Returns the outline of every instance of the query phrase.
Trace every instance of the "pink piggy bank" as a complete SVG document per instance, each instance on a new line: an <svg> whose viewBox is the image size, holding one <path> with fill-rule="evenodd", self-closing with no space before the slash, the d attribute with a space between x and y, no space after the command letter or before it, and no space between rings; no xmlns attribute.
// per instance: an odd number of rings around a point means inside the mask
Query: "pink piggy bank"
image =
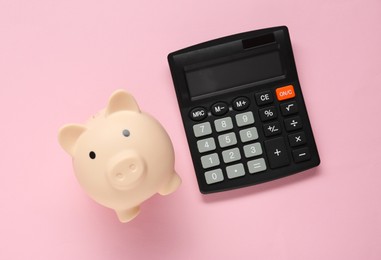
<svg viewBox="0 0 381 260"><path fill-rule="evenodd" d="M59 132L59 143L68 154L72 156L74 170L79 183L92 199L104 206L115 210L120 221L126 223L138 215L140 204L155 194L167 195L175 191L181 183L181 179L174 170L174 151L169 136L157 120L145 113L141 112L133 96L122 90L119 90L112 94L107 107L89 120L85 125L74 124L63 126Z"/></svg>

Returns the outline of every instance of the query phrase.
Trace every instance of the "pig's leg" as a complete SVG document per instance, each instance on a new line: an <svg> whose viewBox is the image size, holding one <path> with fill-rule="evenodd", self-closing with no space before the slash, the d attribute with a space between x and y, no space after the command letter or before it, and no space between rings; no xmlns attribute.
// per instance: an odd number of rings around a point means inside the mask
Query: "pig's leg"
<svg viewBox="0 0 381 260"><path fill-rule="evenodd" d="M180 178L175 171L174 173L170 179L169 182L164 185L158 192L161 195L167 195L173 192L179 187L181 183L181 179Z"/></svg>
<svg viewBox="0 0 381 260"><path fill-rule="evenodd" d="M140 210L139 206L137 206L135 207L130 209L124 210L116 211L118 217L120 221L121 222L126 223L124 222L128 222L133 219L139 214Z"/></svg>

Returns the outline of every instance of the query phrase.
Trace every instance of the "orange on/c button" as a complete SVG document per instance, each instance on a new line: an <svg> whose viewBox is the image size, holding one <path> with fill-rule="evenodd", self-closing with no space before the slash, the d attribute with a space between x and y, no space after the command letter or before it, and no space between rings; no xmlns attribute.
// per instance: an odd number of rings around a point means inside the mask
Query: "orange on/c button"
<svg viewBox="0 0 381 260"><path fill-rule="evenodd" d="M276 95L278 100L280 101L288 99L295 97L295 92L293 86L294 85L286 85L288 86L281 87L276 89Z"/></svg>

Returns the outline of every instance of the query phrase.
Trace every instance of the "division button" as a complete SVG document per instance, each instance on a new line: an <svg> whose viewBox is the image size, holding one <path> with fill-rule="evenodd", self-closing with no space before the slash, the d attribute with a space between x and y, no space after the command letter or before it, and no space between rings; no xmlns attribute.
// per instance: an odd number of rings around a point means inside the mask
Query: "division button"
<svg viewBox="0 0 381 260"><path fill-rule="evenodd" d="M207 112L205 108L201 107L195 107L197 108L193 108L190 112L190 118L195 121L199 121L205 119L207 116Z"/></svg>
<svg viewBox="0 0 381 260"><path fill-rule="evenodd" d="M258 93L255 94L256 101L257 105L261 106L262 105L268 104L273 102L273 96L270 90L266 91L265 91Z"/></svg>
<svg viewBox="0 0 381 260"><path fill-rule="evenodd" d="M302 128L302 122L300 117L298 116L294 116L296 117L289 118L284 120L286 130L289 131L297 130Z"/></svg>
<svg viewBox="0 0 381 260"><path fill-rule="evenodd" d="M293 151L293 156L294 160L296 163L306 161L310 159L311 157L308 147L303 147L305 148L298 149Z"/></svg>
<svg viewBox="0 0 381 260"><path fill-rule="evenodd" d="M289 140L290 146L293 147L305 144L306 142L306 138L304 132L297 132L299 133L291 134L288 136Z"/></svg>
<svg viewBox="0 0 381 260"><path fill-rule="evenodd" d="M277 138L265 141L265 147L267 154L269 160L270 168L277 168L288 165L290 163L289 158L287 154L286 146L283 137L279 137Z"/></svg>
<svg viewBox="0 0 381 260"><path fill-rule="evenodd" d="M213 115L219 116L223 115L227 113L229 109L227 104L224 102L217 102L219 103L215 103L211 108L211 111Z"/></svg>
<svg viewBox="0 0 381 260"><path fill-rule="evenodd" d="M207 184L211 184L223 181L224 179L221 169L216 169L214 170L205 172L205 179Z"/></svg>
<svg viewBox="0 0 381 260"><path fill-rule="evenodd" d="M234 110L240 111L243 110L247 109L249 107L250 103L249 99L246 97L239 97L234 100L232 105Z"/></svg>

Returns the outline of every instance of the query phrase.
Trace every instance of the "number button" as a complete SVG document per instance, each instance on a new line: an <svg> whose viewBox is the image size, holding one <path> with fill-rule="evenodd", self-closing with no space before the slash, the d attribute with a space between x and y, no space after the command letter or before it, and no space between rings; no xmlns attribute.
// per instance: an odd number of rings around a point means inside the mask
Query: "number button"
<svg viewBox="0 0 381 260"><path fill-rule="evenodd" d="M260 155L262 154L262 148L260 143L259 142L243 146L245 157L248 158Z"/></svg>
<svg viewBox="0 0 381 260"><path fill-rule="evenodd" d="M197 141L197 144L198 150L201 154L202 153L209 151L215 150L216 148L215 142L213 138L209 138L205 139Z"/></svg>
<svg viewBox="0 0 381 260"><path fill-rule="evenodd" d="M240 136L242 142L246 142L258 139L258 133L256 127L253 127L249 128L242 130L239 132Z"/></svg>
<svg viewBox="0 0 381 260"><path fill-rule="evenodd" d="M235 116L237 124L240 127L247 125L253 124L255 120L254 119L253 113L251 111L243 113L239 114L238 114Z"/></svg>
<svg viewBox="0 0 381 260"><path fill-rule="evenodd" d="M229 133L222 135L218 136L218 140L221 148L227 147L230 146L237 144L237 141L235 133L231 132L233 133Z"/></svg>
<svg viewBox="0 0 381 260"><path fill-rule="evenodd" d="M224 179L221 169L216 169L211 171L205 172L205 179L207 184L211 184L223 181Z"/></svg>
<svg viewBox="0 0 381 260"><path fill-rule="evenodd" d="M232 129L233 127L232 121L230 117L224 117L226 118L219 119L214 121L215 127L217 132L221 132L227 130Z"/></svg>
<svg viewBox="0 0 381 260"><path fill-rule="evenodd" d="M207 135L212 133L212 131L211 126L209 122L205 122L205 123L198 124L193 126L193 129L195 137L198 137Z"/></svg>
<svg viewBox="0 0 381 260"><path fill-rule="evenodd" d="M223 160L226 163L228 163L236 161L241 159L241 156L238 148L234 148L222 152Z"/></svg>
<svg viewBox="0 0 381 260"><path fill-rule="evenodd" d="M219 165L220 163L217 153L213 153L213 154L202 156L201 159L202 167L205 169L213 167Z"/></svg>

